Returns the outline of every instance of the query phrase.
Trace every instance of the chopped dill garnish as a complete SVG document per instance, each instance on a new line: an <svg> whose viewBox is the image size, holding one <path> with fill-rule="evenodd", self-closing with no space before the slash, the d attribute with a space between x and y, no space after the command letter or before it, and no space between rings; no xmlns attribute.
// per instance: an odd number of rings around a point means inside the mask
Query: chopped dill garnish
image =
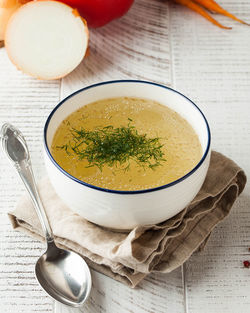
<svg viewBox="0 0 250 313"><path fill-rule="evenodd" d="M115 128L113 126L99 127L92 130L87 130L83 128L77 129L71 128L72 139L63 145L55 148L66 150L65 152L70 155L76 155L79 160L86 159L89 164L87 167L97 166L101 171L104 165L110 166L108 167L123 165L123 170L125 171L129 170L131 160L135 161L141 167L154 169L164 161L164 153L161 151L163 146L160 142L160 138L148 138L146 134L139 134L135 127L131 125L132 119L129 118L128 126Z"/></svg>

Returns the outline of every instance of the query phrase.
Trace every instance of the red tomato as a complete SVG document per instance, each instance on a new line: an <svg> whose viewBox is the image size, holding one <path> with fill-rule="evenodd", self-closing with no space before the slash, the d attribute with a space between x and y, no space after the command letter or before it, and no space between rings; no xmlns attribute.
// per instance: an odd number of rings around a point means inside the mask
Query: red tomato
<svg viewBox="0 0 250 313"><path fill-rule="evenodd" d="M62 2L78 10L80 14L87 22L89 27L100 27L108 23L114 19L118 18L124 15L128 11L132 4L134 0L59 0Z"/></svg>

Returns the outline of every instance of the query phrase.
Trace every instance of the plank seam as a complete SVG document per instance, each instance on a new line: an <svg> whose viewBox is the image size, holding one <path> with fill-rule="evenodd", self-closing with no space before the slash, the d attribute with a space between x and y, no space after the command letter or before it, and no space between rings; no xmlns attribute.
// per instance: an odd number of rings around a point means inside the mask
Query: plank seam
<svg viewBox="0 0 250 313"><path fill-rule="evenodd" d="M173 6L169 3L168 6L169 7L168 14L168 24L170 40L169 41L170 60L171 78L171 86L172 88L176 88L176 80L174 66L175 66L174 57L173 39L172 32L172 26L171 28L172 22L171 18L172 16L171 11ZM185 273L186 275L186 269L185 262L181 267L182 279L183 295L183 299L184 313L188 313L188 298L187 293L186 278Z"/></svg>

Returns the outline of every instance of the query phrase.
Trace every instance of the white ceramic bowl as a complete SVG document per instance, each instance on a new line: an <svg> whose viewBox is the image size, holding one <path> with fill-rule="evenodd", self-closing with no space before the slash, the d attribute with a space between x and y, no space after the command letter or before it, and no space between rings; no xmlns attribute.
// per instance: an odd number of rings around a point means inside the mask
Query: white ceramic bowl
<svg viewBox="0 0 250 313"><path fill-rule="evenodd" d="M58 104L51 113L46 122L44 130L45 161L48 174L52 184L59 196L71 209L91 222L107 227L115 229L131 229L136 226L162 222L163 221L170 218L178 213L195 197L202 185L206 175L209 164L210 156L210 133L209 126L205 117L198 107L190 100L178 92L167 87L146 81L122 80L116 81L104 82L84 88L72 94ZM173 109L188 121L192 126L198 135L203 150L203 154L199 163L187 174L181 178L171 183L155 188L136 191L122 191L110 190L94 186L79 180L68 173L59 166L53 158L50 152L51 143L56 130L60 123L71 113L84 105L104 98L121 97L121 96L146 98L154 100Z"/></svg>

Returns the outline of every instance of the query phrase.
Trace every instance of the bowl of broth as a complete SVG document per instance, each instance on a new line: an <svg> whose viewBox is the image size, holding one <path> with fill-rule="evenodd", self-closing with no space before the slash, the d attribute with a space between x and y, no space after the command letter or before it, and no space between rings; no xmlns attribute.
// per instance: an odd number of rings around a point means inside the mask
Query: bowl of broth
<svg viewBox="0 0 250 313"><path fill-rule="evenodd" d="M211 144L211 137L208 123L203 113L192 101L180 93L168 87L147 81L121 80L104 82L86 87L72 94L58 104L50 114L45 124L44 131L45 162L49 178L57 194L72 210L91 222L108 228L120 230L128 230L137 226L160 223L176 215L188 205L199 191L205 179L210 160Z"/></svg>

